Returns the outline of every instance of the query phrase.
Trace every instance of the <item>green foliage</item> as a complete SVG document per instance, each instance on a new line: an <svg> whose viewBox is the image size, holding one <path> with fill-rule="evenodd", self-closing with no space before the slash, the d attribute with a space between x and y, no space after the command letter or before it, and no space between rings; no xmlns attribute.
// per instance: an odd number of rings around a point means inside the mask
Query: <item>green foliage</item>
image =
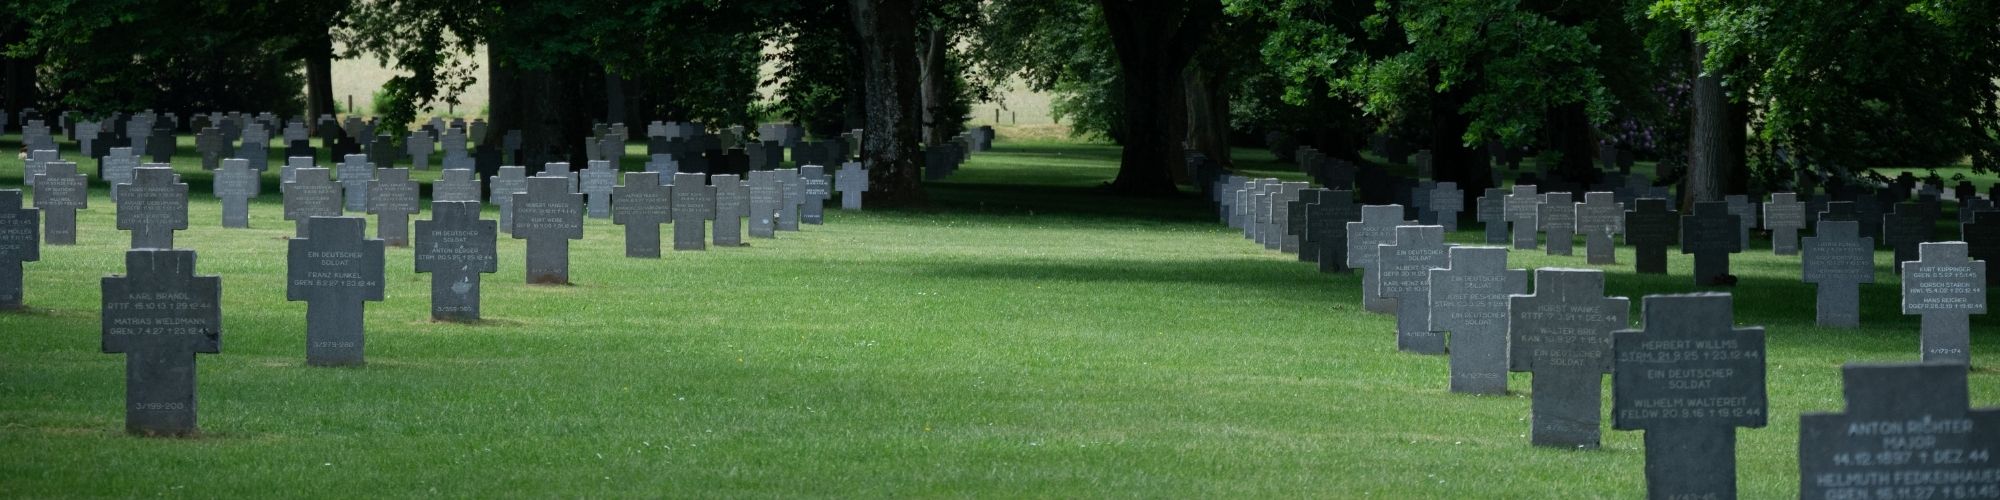
<svg viewBox="0 0 2000 500"><path fill-rule="evenodd" d="M1087 0L995 0L986 5L986 19L971 42L972 57L981 62L981 79L998 82L1016 76L1031 90L1052 93L1051 116L1068 123L1072 134L1119 140L1123 135L1122 82L1111 38L1098 4Z"/></svg>
<svg viewBox="0 0 2000 500"><path fill-rule="evenodd" d="M863 65L854 24L844 3L821 2L800 8L791 19L774 27L774 38L780 42L781 49L769 57L775 62L776 70L772 76L777 89L773 111L778 116L799 124L816 136L826 137L859 127L865 90L858 71L853 70Z"/></svg>
<svg viewBox="0 0 2000 500"><path fill-rule="evenodd" d="M4 48L12 56L41 55L43 59L35 79L51 105L89 112L132 111L149 108L164 112L269 111L287 115L303 112L303 74L295 60L286 58L298 40L288 36L291 2L247 2L223 0L160 2L140 0L104 0L96 1L29 1L0 7L27 22L27 38Z"/></svg>

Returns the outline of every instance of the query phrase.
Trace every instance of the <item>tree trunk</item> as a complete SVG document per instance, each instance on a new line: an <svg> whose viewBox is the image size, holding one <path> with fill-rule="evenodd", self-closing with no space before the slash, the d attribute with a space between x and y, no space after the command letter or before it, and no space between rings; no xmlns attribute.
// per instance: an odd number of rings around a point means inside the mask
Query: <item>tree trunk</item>
<svg viewBox="0 0 2000 500"><path fill-rule="evenodd" d="M1172 173L1175 165L1185 163L1176 123L1185 120L1185 95L1182 88L1182 73L1194 53L1207 38L1210 25L1221 13L1220 0L1175 0L1169 1L1099 0L1119 61L1125 104L1123 110L1124 134L1119 174L1110 186L1113 192L1134 195L1159 196L1178 194Z"/></svg>
<svg viewBox="0 0 2000 500"><path fill-rule="evenodd" d="M1728 128L1727 105L1718 76L1702 69L1702 61L1707 51L1705 44L1695 42L1692 58L1697 73L1693 84L1692 118L1688 157L1689 171L1685 177L1688 199L1681 201L1683 210L1692 209L1693 203L1699 201L1719 201L1723 199L1727 174L1725 156Z"/></svg>
<svg viewBox="0 0 2000 500"><path fill-rule="evenodd" d="M307 115L303 121L316 135L320 115L337 115L336 106L331 78L331 63L333 55L332 40L330 36L318 36L309 42L312 46L306 50L305 61L307 80Z"/></svg>
<svg viewBox="0 0 2000 500"><path fill-rule="evenodd" d="M946 61L947 38L941 30L932 27L924 30L923 56L920 62L921 80L920 92L922 103L922 141L927 146L941 144L949 138L945 128L946 117L941 116L946 99L945 78L947 78Z"/></svg>
<svg viewBox="0 0 2000 500"><path fill-rule="evenodd" d="M605 111L603 124L624 123L627 112L627 103L624 84L624 78L612 72L608 68L604 70L603 81L603 86L605 94Z"/></svg>
<svg viewBox="0 0 2000 500"><path fill-rule="evenodd" d="M858 35L865 89L863 151L862 163L869 169L871 204L892 206L923 204L926 200L921 179L921 163L918 149L920 102L915 44L915 9L912 0L850 0L849 4Z"/></svg>
<svg viewBox="0 0 2000 500"><path fill-rule="evenodd" d="M1223 86L1227 79L1226 73L1197 65L1190 68L1184 78L1187 117L1186 144L1192 149L1223 166L1232 166L1229 120L1230 116L1229 95Z"/></svg>
<svg viewBox="0 0 2000 500"><path fill-rule="evenodd" d="M1747 139L1749 123L1750 106L1745 102L1729 100L1727 110L1723 139L1723 164L1729 173L1727 188L1729 194L1748 194L1750 187L1750 170L1747 165Z"/></svg>

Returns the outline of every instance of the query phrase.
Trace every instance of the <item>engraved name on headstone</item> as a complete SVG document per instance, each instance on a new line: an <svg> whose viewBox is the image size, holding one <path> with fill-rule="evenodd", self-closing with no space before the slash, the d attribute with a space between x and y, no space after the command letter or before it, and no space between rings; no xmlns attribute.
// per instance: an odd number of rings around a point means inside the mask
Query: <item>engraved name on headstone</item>
<svg viewBox="0 0 2000 500"><path fill-rule="evenodd" d="M806 198L804 194L804 181L796 169L781 169L776 171L781 182L780 187L781 200L779 206L778 216L775 222L777 231L798 231L801 217L802 207L806 202Z"/></svg>
<svg viewBox="0 0 2000 500"><path fill-rule="evenodd" d="M261 181L256 171L251 169L248 160L237 158L223 159L221 167L214 172L212 179L212 191L222 202L222 226L226 228L249 228L249 200L256 195L255 184Z"/></svg>
<svg viewBox="0 0 2000 500"><path fill-rule="evenodd" d="M343 187L331 181L328 168L294 168L292 180L283 184L284 218L295 222L295 238L310 238L310 219L318 217L339 217L343 211Z"/></svg>
<svg viewBox="0 0 2000 500"><path fill-rule="evenodd" d="M481 197L481 184L476 170L452 168L441 171L440 178L432 184L432 196L433 202L473 202L480 205Z"/></svg>
<svg viewBox="0 0 2000 500"><path fill-rule="evenodd" d="M367 213L377 215L377 236L388 246L403 247L409 244L408 217L420 211L420 188L417 182L408 179L409 170L401 168L388 168L377 171L375 178L369 185L370 193Z"/></svg>
<svg viewBox="0 0 2000 500"><path fill-rule="evenodd" d="M438 201L432 203L432 219L415 222L414 247L414 271L420 273L431 273L431 318L438 321L475 322L481 319L481 274L497 272L497 226L495 221L481 218L481 203L477 201Z"/></svg>
<svg viewBox="0 0 2000 500"><path fill-rule="evenodd" d="M671 188L661 185L656 172L635 172L625 175L625 184L614 189L611 198L611 208L614 223L624 227L625 241L625 256L635 258L660 258L660 226L672 219Z"/></svg>
<svg viewBox="0 0 2000 500"><path fill-rule="evenodd" d="M1347 255L1347 224L1359 221L1360 213L1354 202L1354 192L1349 190L1324 190L1318 196L1317 200L1306 207L1306 234L1304 246L1310 247L1315 254L1314 258L1321 273L1344 273L1349 271Z"/></svg>
<svg viewBox="0 0 2000 500"><path fill-rule="evenodd" d="M1386 314L1397 312L1396 299L1379 296L1380 284L1379 245L1395 243L1395 227L1414 223L1403 219L1404 211L1401 205L1365 205L1361 208L1359 221L1347 223L1347 266L1363 270L1364 275L1362 292L1364 308L1371 312Z"/></svg>
<svg viewBox="0 0 2000 500"><path fill-rule="evenodd" d="M581 191L586 195L589 218L611 218L610 201L613 190L617 187L619 170L608 160L589 161L588 167L578 173Z"/></svg>
<svg viewBox="0 0 2000 500"><path fill-rule="evenodd" d="M1500 188L1486 188L1477 201L1475 219L1483 224L1485 243L1491 245L1502 245L1510 243L1510 239L1507 224L1506 200L1508 195L1508 190Z"/></svg>
<svg viewBox="0 0 2000 500"><path fill-rule="evenodd" d="M1791 255L1799 253L1798 231L1806 226L1805 204L1798 201L1796 193L1773 193L1769 201L1763 205L1763 225L1771 231L1773 253L1779 255Z"/></svg>
<svg viewBox="0 0 2000 500"><path fill-rule="evenodd" d="M747 232L750 237L761 238L771 238L775 236L776 221L781 212L782 194L782 182L777 171L753 171L749 173L747 185L748 201L748 225Z"/></svg>
<svg viewBox="0 0 2000 500"><path fill-rule="evenodd" d="M52 245L75 245L77 233L76 211L88 207L88 176L78 172L76 163L53 160L45 164L42 172L35 177L33 205L42 211L45 218L43 242Z"/></svg>
<svg viewBox="0 0 2000 500"><path fill-rule="evenodd" d="M1616 264L1615 237L1624 232L1625 205L1616 201L1614 193L1608 192L1587 192L1584 201L1576 204L1577 230L1585 235L1587 263L1595 265Z"/></svg>
<svg viewBox="0 0 2000 500"><path fill-rule="evenodd" d="M489 202L495 205L498 209L499 217L498 224L501 231L511 235L513 233L514 195L526 192L527 184L527 178L525 174L525 167L517 166L502 166L490 180L489 189Z"/></svg>
<svg viewBox="0 0 2000 500"><path fill-rule="evenodd" d="M1936 242L1920 244L1920 259L1900 263L1903 273L1902 311L1905 315L1921 315L1921 343L1922 361L1970 364L1970 330L1969 315L1986 313L1987 297L1986 282L1987 262L1969 259L1965 242Z"/></svg>
<svg viewBox="0 0 2000 500"><path fill-rule="evenodd" d="M743 230L742 219L749 214L747 185L736 174L717 174L710 177L710 184L714 188L715 206L715 213L712 231L714 245L721 247L743 246Z"/></svg>
<svg viewBox="0 0 2000 500"><path fill-rule="evenodd" d="M178 175L168 166L156 164L149 164L136 169L134 182L121 187L121 198L116 204L116 224L118 229L131 231L131 248L173 248L174 232L188 228L188 185L179 182Z"/></svg>
<svg viewBox="0 0 2000 500"><path fill-rule="evenodd" d="M1450 266L1442 226L1406 226L1395 227L1393 244L1378 245L1378 288L1375 294L1395 301L1397 310L1396 334L1398 350L1421 354L1446 354L1446 344L1444 334L1431 330L1429 322L1430 269Z"/></svg>
<svg viewBox="0 0 2000 500"><path fill-rule="evenodd" d="M1736 427L1762 428L1767 422L1765 331L1760 327L1734 327L1731 295L1720 293L1646 296L1642 302L1644 329L1613 332L1613 429L1644 431L1646 487L1650 498L1736 498Z"/></svg>
<svg viewBox="0 0 2000 500"><path fill-rule="evenodd" d="M1816 325L1824 327L1854 328L1859 326L1859 284L1874 283L1875 267L1873 259L1875 254L1872 238L1857 238L1858 223L1851 221L1822 221L1815 236L1805 238L1801 266L1803 282L1817 284L1816 305Z"/></svg>
<svg viewBox="0 0 2000 500"><path fill-rule="evenodd" d="M537 176L526 179L526 192L513 194L512 238L527 240L526 263L526 281L530 284L569 284L569 240L582 239L584 203L582 195L571 190L568 176Z"/></svg>
<svg viewBox="0 0 2000 500"><path fill-rule="evenodd" d="M1612 369L1611 332L1628 328L1629 301L1625 298L1604 296L1604 272L1595 270L1544 268L1535 270L1535 294L1510 296L1509 317L1509 359L1511 371L1532 373L1531 443L1540 446L1596 448L1599 444L1603 376Z"/></svg>
<svg viewBox="0 0 2000 500"><path fill-rule="evenodd" d="M365 212L368 207L369 184L374 180L374 173L377 166L369 161L367 155L351 154L345 156L342 162L337 165L335 173L342 187L345 198L344 209L349 212Z"/></svg>
<svg viewBox="0 0 2000 500"><path fill-rule="evenodd" d="M309 219L311 237L295 238L288 242L288 259L287 300L307 302L306 330L307 364L314 366L351 366L363 364L365 343L364 310L366 302L384 300L384 248L382 240L365 238L366 220L359 217L314 217Z"/></svg>
<svg viewBox="0 0 2000 500"><path fill-rule="evenodd" d="M1558 255L1567 256L1572 255L1574 237L1577 231L1577 207L1570 192L1555 192L1544 195L1542 204L1538 207L1537 222L1540 230L1546 234L1548 255Z"/></svg>
<svg viewBox="0 0 2000 500"><path fill-rule="evenodd" d="M125 354L125 427L128 434L184 436L197 432L196 363L197 353L219 353L222 326L220 277L194 275L196 258L194 250L143 249L126 252L126 274L108 276L101 279L101 349L103 353Z"/></svg>
<svg viewBox="0 0 2000 500"><path fill-rule="evenodd" d="M1968 409L1970 402L1965 365L1927 363L1886 365L1849 364L1842 369L1847 413L1808 413L1801 416L1799 444L1800 498L1840 499L2000 498L2000 474L1994 473L1993 456L2000 456L2000 408Z"/></svg>
<svg viewBox="0 0 2000 500"><path fill-rule="evenodd" d="M1449 335L1450 391L1457 393L1505 395L1508 383L1507 342L1509 296L1527 293L1527 270L1506 268L1508 251L1505 247L1453 247L1448 250L1448 267L1430 269L1429 329Z"/></svg>
<svg viewBox="0 0 2000 500"><path fill-rule="evenodd" d="M22 207L22 191L18 189L0 190L0 310L19 310L23 303L23 263L39 260L41 218L39 209Z"/></svg>
<svg viewBox="0 0 2000 500"><path fill-rule="evenodd" d="M1514 249L1534 249L1538 247L1539 209L1541 198L1533 185L1515 185L1504 201L1506 222L1512 224L1512 241Z"/></svg>
<svg viewBox="0 0 2000 500"><path fill-rule="evenodd" d="M674 229L674 249L678 251L689 250L705 250L706 222L716 217L716 187L707 185L704 173L678 173L672 192L672 213Z"/></svg>

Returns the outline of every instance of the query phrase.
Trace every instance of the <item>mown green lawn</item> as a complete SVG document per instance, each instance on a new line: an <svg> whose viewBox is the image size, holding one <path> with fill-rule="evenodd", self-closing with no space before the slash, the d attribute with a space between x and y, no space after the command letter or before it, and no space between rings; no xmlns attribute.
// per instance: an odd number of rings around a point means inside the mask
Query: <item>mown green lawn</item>
<svg viewBox="0 0 2000 500"><path fill-rule="evenodd" d="M521 240L501 240L501 272L486 276L484 324L460 325L428 322L427 276L413 273L409 249L389 249L387 301L368 305L368 366L349 370L304 367L304 305L282 300L286 223L274 188L253 207L252 229L220 229L219 210L192 155L176 162L196 191L191 225L176 241L200 252L200 271L223 276L225 326L223 353L200 357L201 437L144 440L122 434L122 358L99 352L97 278L120 271L126 243L101 189L83 218L80 245L48 248L26 268L29 311L0 316L0 496L581 496L1388 497L1633 498L1643 487L1641 435L1606 429L1602 451L1557 450L1528 446L1528 377L1517 373L1508 398L1447 394L1446 358L1396 353L1392 319L1360 310L1358 275L1330 275L1244 240L1196 201L1111 199L1093 191L1116 172L1117 149L1097 144L1004 142L931 190L934 210L831 212L826 223L747 247L671 253L659 261L623 258L620 227L595 219L572 249L572 286L524 286ZM1735 260L1738 323L1769 328L1770 427L1740 432L1740 484L1746 498L1796 497L1796 425L1801 412L1839 410L1843 362L1917 360L1917 319L1901 316L1888 252L1878 253L1878 284L1863 290L1864 331L1813 328L1813 288L1799 282L1797 258L1773 256L1761 240ZM1635 320L1640 295L1693 291L1689 258L1675 253L1670 276L1633 276L1630 249L1620 249L1621 265L1607 267L1611 293L1633 298ZM2000 406L1999 318L1975 318L1974 404ZM1515 251L1516 266L1585 267L1580 242L1574 258ZM0 158L0 185L15 186L21 162ZM1478 227L1470 223L1452 240L1474 243Z"/></svg>

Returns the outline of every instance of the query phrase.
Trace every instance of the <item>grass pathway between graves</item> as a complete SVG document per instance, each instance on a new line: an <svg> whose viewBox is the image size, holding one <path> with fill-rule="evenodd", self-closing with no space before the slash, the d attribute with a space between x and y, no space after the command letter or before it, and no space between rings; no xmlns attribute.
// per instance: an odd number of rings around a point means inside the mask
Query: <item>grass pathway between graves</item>
<svg viewBox="0 0 2000 500"><path fill-rule="evenodd" d="M741 248L671 253L661 260L624 259L619 227L594 219L572 250L574 287L523 286L521 240L502 239L500 273L486 276L484 324L454 325L427 321L427 276L412 273L409 249L390 249L387 300L367 306L369 366L353 370L303 366L303 305L282 300L286 224L274 188L254 206L250 230L225 230L192 155L176 160L196 192L191 225L176 241L200 252L199 272L222 275L225 309L223 353L200 357L200 439L135 439L122 434L122 356L99 353L97 278L120 271L126 240L101 189L81 217L80 245L48 248L25 272L30 311L0 318L0 496L714 496L1585 497L1634 497L1643 485L1641 435L1606 429L1602 451L1572 451L1529 447L1527 377L1517 374L1508 398L1447 394L1446 359L1396 353L1391 318L1360 311L1358 275L1330 275L1241 239L1194 201L1135 201L1096 197L1088 191L1115 172L1117 149L1099 144L1008 143L976 157L951 181L931 185L937 211L830 213L827 224ZM1735 260L1738 323L1770 328L1770 427L1740 432L1740 484L1746 498L1795 497L1798 414L1841 408L1839 365L1851 361L1916 360L1916 320L1898 315L1896 280L1882 251L1877 284L1863 290L1865 331L1814 329L1812 287L1799 283L1796 257L1774 257L1763 239ZM1690 259L1675 253L1670 276L1633 276L1630 248L1622 248L1608 288L1638 304L1641 295L1690 291ZM1975 318L1973 402L2000 406L2000 319ZM1584 266L1580 243L1575 258L1514 253L1515 266ZM0 158L0 185L17 185L20 161ZM1464 244L1478 238L1474 224L1451 238Z"/></svg>

